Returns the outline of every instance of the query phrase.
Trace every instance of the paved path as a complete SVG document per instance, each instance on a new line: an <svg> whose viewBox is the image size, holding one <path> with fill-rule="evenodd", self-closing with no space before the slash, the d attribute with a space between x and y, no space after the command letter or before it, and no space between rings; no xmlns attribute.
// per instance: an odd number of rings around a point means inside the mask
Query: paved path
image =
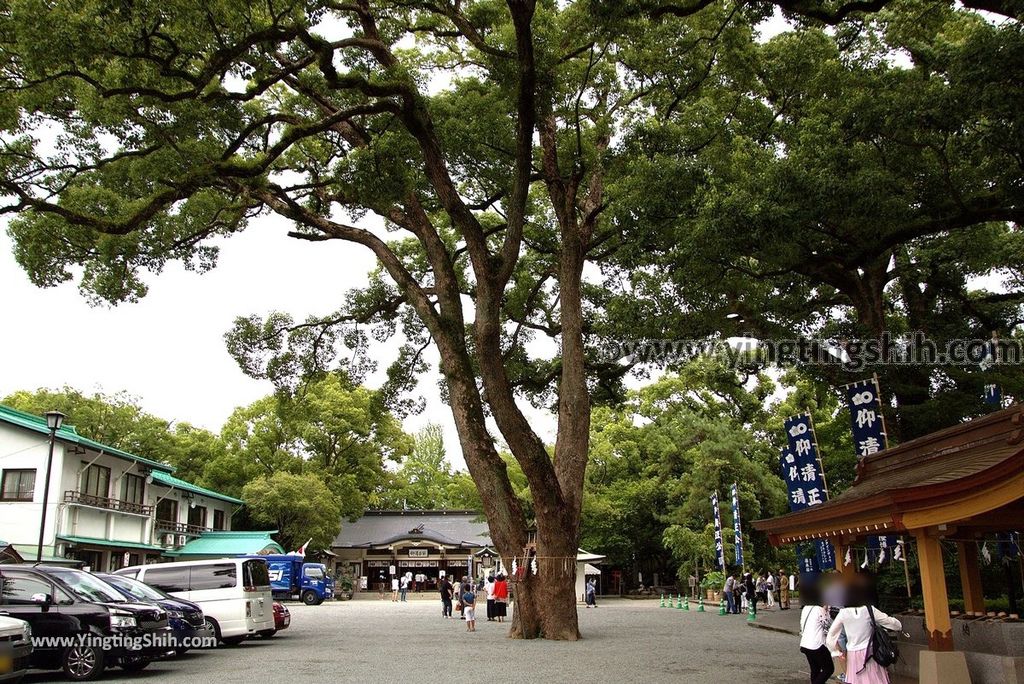
<svg viewBox="0 0 1024 684"><path fill-rule="evenodd" d="M312 607L291 603L292 627L270 640L247 642L238 647L191 653L175 661L156 663L143 672L126 678L119 670L103 681L176 682L230 684L236 682L278 682L471 683L490 680L513 683L572 683L775 684L801 684L806 682L806 663L791 635L748 627L744 616L719 616L714 610L703 613L658 607L658 601L608 600L599 609L579 609L584 640L574 643L508 640L506 626L480 620L476 634L466 634L464 622L440 618L440 602L415 601L404 604L372 601L335 602ZM52 676L31 675L26 682L52 681Z"/></svg>

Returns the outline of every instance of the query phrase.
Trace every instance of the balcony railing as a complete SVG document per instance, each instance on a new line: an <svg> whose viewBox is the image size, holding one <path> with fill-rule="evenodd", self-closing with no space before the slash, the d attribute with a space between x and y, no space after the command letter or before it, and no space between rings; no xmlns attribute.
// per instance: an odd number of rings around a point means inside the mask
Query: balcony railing
<svg viewBox="0 0 1024 684"><path fill-rule="evenodd" d="M79 491L71 490L64 493L64 502L88 506L126 513L145 515L151 515L153 510L152 506L116 499L88 494Z"/></svg>
<svg viewBox="0 0 1024 684"><path fill-rule="evenodd" d="M211 531L212 528L165 520L157 520L155 524L156 530L162 532L171 532L177 534L183 534L193 536L197 536L207 531Z"/></svg>

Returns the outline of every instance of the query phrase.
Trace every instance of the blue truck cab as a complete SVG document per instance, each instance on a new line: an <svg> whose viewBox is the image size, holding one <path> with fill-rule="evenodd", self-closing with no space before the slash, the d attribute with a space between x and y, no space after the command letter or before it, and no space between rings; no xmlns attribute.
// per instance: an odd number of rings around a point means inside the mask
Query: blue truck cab
<svg viewBox="0 0 1024 684"><path fill-rule="evenodd" d="M320 563L306 563L303 556L295 554L271 554L265 555L244 556L266 560L268 565L273 597L277 599L298 599L307 605L317 605L334 596L334 580L329 574L325 565Z"/></svg>

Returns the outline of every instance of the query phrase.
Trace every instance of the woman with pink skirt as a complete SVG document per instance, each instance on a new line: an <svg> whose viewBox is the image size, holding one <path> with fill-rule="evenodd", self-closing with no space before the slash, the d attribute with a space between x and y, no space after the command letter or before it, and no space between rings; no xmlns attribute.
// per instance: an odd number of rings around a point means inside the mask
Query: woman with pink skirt
<svg viewBox="0 0 1024 684"><path fill-rule="evenodd" d="M887 670L868 657L871 637L873 632L871 616L867 607L862 605L840 609L826 636L826 646L832 654L845 659L846 679L847 684L891 684ZM900 631L903 627L898 620L872 607L874 621L879 625L891 631ZM838 639L844 631L846 635L846 654L838 649Z"/></svg>

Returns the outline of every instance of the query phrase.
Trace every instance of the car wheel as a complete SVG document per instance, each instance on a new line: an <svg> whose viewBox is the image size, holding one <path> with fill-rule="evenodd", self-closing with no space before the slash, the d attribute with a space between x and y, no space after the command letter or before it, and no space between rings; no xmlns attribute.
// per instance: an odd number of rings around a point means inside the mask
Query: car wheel
<svg viewBox="0 0 1024 684"><path fill-rule="evenodd" d="M306 605L316 605L320 603L319 597L313 590L307 590L302 593L301 598L302 602Z"/></svg>
<svg viewBox="0 0 1024 684"><path fill-rule="evenodd" d="M233 637L225 637L220 640L227 646L236 646L242 643L246 638L246 636L235 636Z"/></svg>
<svg viewBox="0 0 1024 684"><path fill-rule="evenodd" d="M120 666L123 670L131 672L137 672L146 668L151 662L149 659L140 657L129 657L122 660Z"/></svg>
<svg viewBox="0 0 1024 684"><path fill-rule="evenodd" d="M272 638L277 632L276 628L271 630L264 630L256 633L261 637L264 638Z"/></svg>
<svg viewBox="0 0 1024 684"><path fill-rule="evenodd" d="M87 681L94 680L100 677L104 670L104 652L96 647L80 644L67 648L64 652L62 660L62 669L67 677L74 681Z"/></svg>
<svg viewBox="0 0 1024 684"><path fill-rule="evenodd" d="M216 621L208 617L206 619L206 624L210 626L213 632L215 638L217 642L221 642L221 633L219 625Z"/></svg>

